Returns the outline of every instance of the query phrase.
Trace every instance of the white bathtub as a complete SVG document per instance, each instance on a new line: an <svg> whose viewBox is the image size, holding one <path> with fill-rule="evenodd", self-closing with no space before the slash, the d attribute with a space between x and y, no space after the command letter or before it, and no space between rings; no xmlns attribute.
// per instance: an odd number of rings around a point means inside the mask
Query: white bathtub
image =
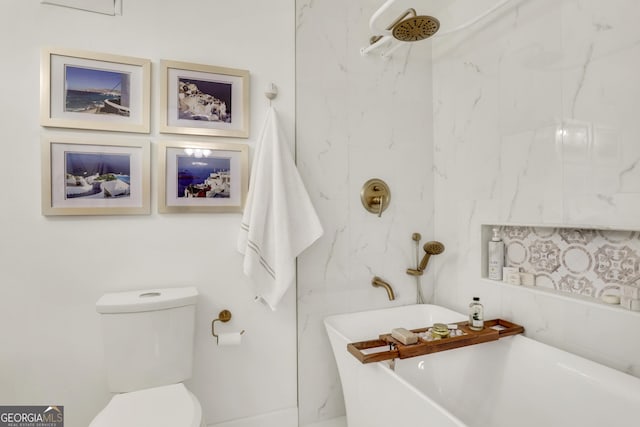
<svg viewBox="0 0 640 427"><path fill-rule="evenodd" d="M395 370L391 370L388 362L362 364L346 349L347 343L371 339L396 327L411 329L428 326L438 322L448 323L465 320L465 315L434 305L413 305L387 309L331 316L324 320L337 363L345 399L348 427L403 426L539 427L615 427L640 425L640 379L546 345L520 335L502 338L497 341L396 361Z"/></svg>

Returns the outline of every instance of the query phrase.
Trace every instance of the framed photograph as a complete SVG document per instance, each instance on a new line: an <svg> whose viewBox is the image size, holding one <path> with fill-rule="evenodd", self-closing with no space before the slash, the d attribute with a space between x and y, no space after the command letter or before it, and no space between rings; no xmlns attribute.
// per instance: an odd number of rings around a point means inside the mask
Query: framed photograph
<svg viewBox="0 0 640 427"><path fill-rule="evenodd" d="M205 212L242 212L248 190L248 146L243 144L204 143L186 142L160 142L158 146L158 187L159 191L158 202L158 209L160 213Z"/></svg>
<svg viewBox="0 0 640 427"><path fill-rule="evenodd" d="M41 66L41 126L129 132L150 133L150 61L145 59L64 49L46 49L42 51Z"/></svg>
<svg viewBox="0 0 640 427"><path fill-rule="evenodd" d="M161 110L160 131L164 133L236 137L247 138L249 134L249 71L243 70L164 60L161 63Z"/></svg>
<svg viewBox="0 0 640 427"><path fill-rule="evenodd" d="M97 142L78 139L57 138L42 140L42 215L126 215L150 213L150 149L148 141L139 142L111 140L104 142Z"/></svg>

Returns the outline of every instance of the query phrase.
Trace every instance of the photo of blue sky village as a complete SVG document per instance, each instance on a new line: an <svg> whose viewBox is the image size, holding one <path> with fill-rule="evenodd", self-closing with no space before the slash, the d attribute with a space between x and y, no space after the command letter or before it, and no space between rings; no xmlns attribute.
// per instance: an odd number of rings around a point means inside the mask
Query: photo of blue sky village
<svg viewBox="0 0 640 427"><path fill-rule="evenodd" d="M178 77L178 116L180 119L232 123L232 95L233 85L228 82L212 81L197 79Z"/></svg>
<svg viewBox="0 0 640 427"><path fill-rule="evenodd" d="M231 163L231 159L224 157L196 157L185 155L179 155L177 158L177 168L178 172L177 181L177 192L176 196L179 198L189 198L193 197L202 198L229 198L231 189L230 175Z"/></svg>

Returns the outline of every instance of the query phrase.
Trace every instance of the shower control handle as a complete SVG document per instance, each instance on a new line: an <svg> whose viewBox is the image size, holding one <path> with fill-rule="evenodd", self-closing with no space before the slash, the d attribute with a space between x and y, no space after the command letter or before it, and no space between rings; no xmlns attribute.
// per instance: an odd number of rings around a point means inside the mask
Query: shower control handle
<svg viewBox="0 0 640 427"><path fill-rule="evenodd" d="M367 181L363 186L361 192L361 201L365 209L370 212L375 214L379 217L381 217L382 213L386 210L389 205L390 199L390 192L389 188L385 182L378 178L374 178Z"/></svg>

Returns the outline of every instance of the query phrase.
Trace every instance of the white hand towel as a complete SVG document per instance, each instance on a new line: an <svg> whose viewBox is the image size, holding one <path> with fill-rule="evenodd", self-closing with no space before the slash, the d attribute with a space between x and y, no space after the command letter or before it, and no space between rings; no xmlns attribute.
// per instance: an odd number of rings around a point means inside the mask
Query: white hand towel
<svg viewBox="0 0 640 427"><path fill-rule="evenodd" d="M262 134L256 147L251 173L249 190L242 219L240 234L238 240L238 251L244 255L243 271L252 280L257 296L269 305L273 311L288 289L295 281L295 258L300 254L323 234L323 229L296 167L285 135L279 125L275 108L269 108Z"/></svg>

